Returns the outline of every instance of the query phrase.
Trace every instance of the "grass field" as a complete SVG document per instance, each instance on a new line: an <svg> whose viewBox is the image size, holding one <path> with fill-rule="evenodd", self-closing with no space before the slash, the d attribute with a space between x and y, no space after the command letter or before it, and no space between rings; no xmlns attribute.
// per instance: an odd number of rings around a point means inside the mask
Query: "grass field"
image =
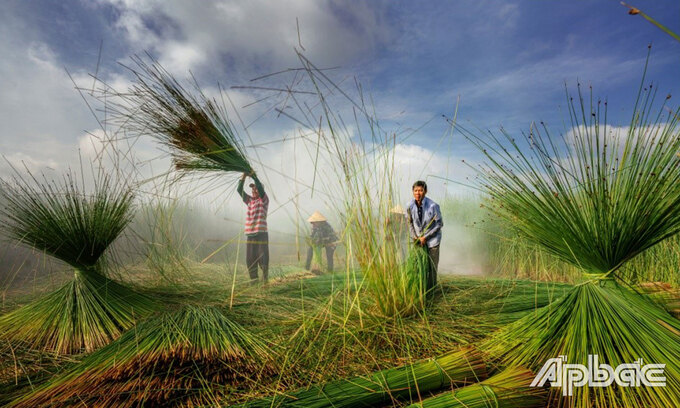
<svg viewBox="0 0 680 408"><path fill-rule="evenodd" d="M269 285L251 287L243 273L238 274L233 303L230 309L231 288L226 275L217 286L214 278L226 272L219 266L206 266L195 271L197 277L204 276L205 284L196 279L192 291L176 291L175 299L199 305L218 306L234 321L266 341L274 352L279 375L244 379L236 384L205 384L215 399L224 404L238 403L314 384L357 375L366 375L374 371L410 363L478 342L499 327L528 314L558 298L569 288L569 284L472 277L442 277L436 303L426 314L409 318L385 319L373 310L370 302L351 304L356 297L356 289L345 272L316 276L291 266L281 266ZM16 396L25 395L34 388L69 374L85 356L78 355L56 361L32 361L34 355L14 355L15 361L6 354L2 370L2 393L4 403ZM89 395L91 403L96 405L98 390L91 390L82 395ZM24 295L17 297L18 302L28 302L31 297ZM149 293L161 293L163 288L148 288Z"/></svg>
<svg viewBox="0 0 680 408"><path fill-rule="evenodd" d="M384 131L373 115L375 110L359 85L354 98L343 91L303 55L298 53L311 99L285 115L316 136L314 173L320 170L317 191L332 198L339 237L335 272L315 275L290 262L272 262L268 283L249 280L244 267L241 230L213 240L193 235L217 224L183 214L183 207L163 202L148 204L139 213L133 187L111 181L105 174L94 196L69 176L64 178L65 194L58 184L18 179L5 185L9 206L2 210L7 237L56 259L61 272L15 286L3 278L0 324L0 404L14 407L61 406L127 407L154 406L327 407L386 406L545 407L659 407L680 405L680 276L680 183L680 110L653 114L654 92L641 86L630 125L622 132L608 132L607 108L578 84L574 98L567 89L569 119L574 135L553 137L544 124L518 136L506 132L476 132L452 121L452 128L478 149L482 162L474 164L480 197L448 198L441 202L445 226L438 286L427 294L422 283L430 265L424 250L403 245L409 238L391 210L401 201L395 168L396 135ZM161 66L138 59L137 86L119 96L132 104L113 116L142 137L154 136L170 150L176 171L256 177L250 160L226 113L201 93L193 97ZM560 390L528 386L545 361L567 355L572 363L585 364L594 353L613 366L639 361L665 364L669 387L578 387L574 398L562 396ZM335 97L352 105L352 123L333 109ZM271 242L294 260L292 238ZM122 239L134 220L147 229Z"/></svg>

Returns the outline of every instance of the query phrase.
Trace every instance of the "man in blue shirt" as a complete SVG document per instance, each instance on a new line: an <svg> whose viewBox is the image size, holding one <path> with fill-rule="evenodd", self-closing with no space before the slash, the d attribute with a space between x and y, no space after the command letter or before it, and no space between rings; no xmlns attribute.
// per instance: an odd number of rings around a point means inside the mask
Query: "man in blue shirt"
<svg viewBox="0 0 680 408"><path fill-rule="evenodd" d="M431 263L426 279L426 288L428 292L437 285L437 270L439 258L439 251L442 234L443 222L439 205L432 200L426 197L427 191L427 186L424 181L418 180L413 184L412 191L414 199L409 202L407 210L407 219L411 238L415 241L415 244L426 247Z"/></svg>

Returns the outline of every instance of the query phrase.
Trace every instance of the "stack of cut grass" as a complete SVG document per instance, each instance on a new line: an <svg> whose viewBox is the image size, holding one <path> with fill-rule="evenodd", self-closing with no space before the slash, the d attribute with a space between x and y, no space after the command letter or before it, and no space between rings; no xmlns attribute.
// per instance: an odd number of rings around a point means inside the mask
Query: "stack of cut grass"
<svg viewBox="0 0 680 408"><path fill-rule="evenodd" d="M176 311L163 313L139 324L116 341L89 356L72 370L50 382L36 392L15 402L16 407L30 407L49 403L67 405L75 403L91 406L112 406L121 407L144 406L197 406L214 403L219 396L228 390L229 384L237 387L239 382L257 381L261 376L274 373L272 352L264 342L230 319L217 307L185 306Z"/></svg>
<svg viewBox="0 0 680 408"><path fill-rule="evenodd" d="M504 408L537 408L545 406L547 391L539 387L529 387L534 377L531 371L519 368L511 368L493 376L484 381L435 396L409 406L409 408L485 408L489 407Z"/></svg>
<svg viewBox="0 0 680 408"><path fill-rule="evenodd" d="M418 299L423 303L425 292L429 289L431 284L428 280L432 264L427 251L426 247L418 245L411 245L406 261L402 266L404 276L408 283L405 287L415 292L409 295L414 299Z"/></svg>
<svg viewBox="0 0 680 408"><path fill-rule="evenodd" d="M69 174L61 184L45 180L41 182L31 176L32 182L16 176L12 183L3 182L6 205L0 212L2 219L0 226L7 235L23 244L44 252L72 266L75 270L73 280L53 293L0 317L0 336L8 341L32 348L51 350L61 353L76 353L83 350L92 351L112 341L135 323L136 319L153 311L154 301L124 285L105 277L102 256L131 220L133 193L122 184L116 184L107 176L101 175L95 180L94 193L88 196L82 192L83 188Z"/></svg>
<svg viewBox="0 0 680 408"><path fill-rule="evenodd" d="M242 408L291 407L317 408L328 407L340 408L345 407L368 407L395 401L409 401L418 400L431 392L454 385L458 386L473 383L485 378L486 374L486 365L479 352L472 349L458 350L437 358L415 363L404 367L383 370L366 377L357 377L339 380L301 390L285 395L279 395L242 404Z"/></svg>
<svg viewBox="0 0 680 408"><path fill-rule="evenodd" d="M253 173L252 168L244 153L244 148L227 116L225 109L209 98L195 85L199 96L195 97L183 87L174 77L155 61L150 64L145 63L141 58L134 58L137 67L131 70L136 78L136 82L128 92L121 95L127 103L120 105L115 115L127 129L142 134L152 134L161 144L170 148L173 161L177 169L195 171L217 171Z"/></svg>
<svg viewBox="0 0 680 408"><path fill-rule="evenodd" d="M652 86L640 90L630 125L625 135L621 136L611 130L606 119L606 104L585 102L579 85L577 103L569 102L572 131L569 138L557 139L535 128L520 141L503 131L501 137L491 134L477 135L459 126L460 131L486 155L489 164L480 171L481 184L491 198L489 209L530 242L539 245L554 256L583 270L587 279L561 300L518 321L492 337L484 347L507 364L523 364L536 371L550 358L566 355L569 363L587 364L588 354L598 354L600 362L614 367L643 358L644 362L666 364L667 387L637 387L575 388L573 399L562 399L560 390L552 389L556 405L612 407L645 407L680 406L680 323L648 298L616 283L621 267L636 256L680 231L680 135L678 131L679 109L665 116L665 105L657 115L651 114L654 97Z"/></svg>
<svg viewBox="0 0 680 408"><path fill-rule="evenodd" d="M308 244L312 249L312 258L310 266L310 271L315 274L319 275L319 274L323 273L324 269L324 264L322 254L324 247L320 245L315 245L309 240Z"/></svg>
<svg viewBox="0 0 680 408"><path fill-rule="evenodd" d="M509 366L524 365L540 368L547 360L565 354L569 363L587 364L587 355L599 355L599 361L615 367L624 363L632 363L641 358L644 364L655 363L665 363L666 387L632 387L576 388L573 401L560 401L564 405L589 406L593 403L608 407L619 406L677 406L677 391L680 387L680 349L677 344L680 339L680 322L650 301L613 281L609 281L602 285L590 283L579 285L563 298L529 316L514 323L499 332L486 344L486 348L491 354L503 356L503 362Z"/></svg>
<svg viewBox="0 0 680 408"><path fill-rule="evenodd" d="M339 88L328 77L319 74L309 61L301 57L308 70L308 74L315 85L320 103L323 108L323 119L327 124L335 160L334 166L338 183L343 189L343 200L338 212L344 216L346 246L348 250L347 257L355 259L364 277L368 294L374 298L375 306L379 313L388 318L412 316L422 312L424 308L424 287L418 261L423 259L417 251L405 259L401 244L407 231L394 227L392 210L400 200L396 182L398 175L395 169L396 138L381 129L378 119L371 115L375 108L366 105L359 85L360 99L355 101L344 92L340 91L355 108L353 128L359 129L359 141L348 136L354 133L332 109L328 99L331 95L326 95L320 90ZM371 136L369 140L363 140L362 131Z"/></svg>

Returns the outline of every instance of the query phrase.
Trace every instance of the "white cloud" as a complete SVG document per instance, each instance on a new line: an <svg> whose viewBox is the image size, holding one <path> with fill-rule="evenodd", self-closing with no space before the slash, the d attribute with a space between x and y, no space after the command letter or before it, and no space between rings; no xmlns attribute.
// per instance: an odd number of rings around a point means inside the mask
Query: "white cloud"
<svg viewBox="0 0 680 408"><path fill-rule="evenodd" d="M26 57L27 55L28 60L36 64L38 64L44 69L49 71L53 70L57 59L55 54L46 44L37 42L33 42L28 46Z"/></svg>
<svg viewBox="0 0 680 408"><path fill-rule="evenodd" d="M169 41L161 44L157 47L160 51L162 55L159 62L164 66L168 67L172 67L173 71L186 73L192 70L192 69L205 63L207 59L207 56L204 50L199 47L195 47L193 44L186 42L181 42Z"/></svg>
<svg viewBox="0 0 680 408"><path fill-rule="evenodd" d="M15 152L3 157L5 158L0 165L0 171L6 174L14 173L14 169L20 173L24 173L27 169L30 173L36 174L45 170L51 170L58 169L60 166L58 162L53 159L47 159L37 158L22 152Z"/></svg>
<svg viewBox="0 0 680 408"><path fill-rule="evenodd" d="M177 69L198 69L209 60L214 66L206 68L220 69L220 59L225 59L237 69L247 70L251 75L253 66L266 70L296 63L296 57L292 49L301 45L318 64L346 64L362 54L373 51L389 38L389 29L384 20L381 4L366 2L353 3L351 7L339 7L331 0L279 1L274 2L262 0L235 1L187 2L178 0L161 2L149 1L138 2L109 0L121 12L116 25L125 35L133 49L143 48L158 53L160 62L179 63ZM298 23L301 31L298 39Z"/></svg>
<svg viewBox="0 0 680 408"><path fill-rule="evenodd" d="M96 126L96 122L87 109L64 69L59 63L54 51L46 44L32 39L30 35L23 36L21 31L12 33L13 41L0 41L0 76L3 82L2 95L0 102L0 152L11 160L26 162L33 172L41 167L64 168L66 163L77 160L77 139L84 129ZM14 29L21 30L20 26L10 26L0 27L0 38L6 38L7 31ZM0 170L6 172L7 167Z"/></svg>
<svg viewBox="0 0 680 408"><path fill-rule="evenodd" d="M95 131L85 133L79 138L78 143L78 147L80 151L83 156L89 159L93 159L98 157L102 154L105 147L105 136L104 132L100 129L93 130Z"/></svg>

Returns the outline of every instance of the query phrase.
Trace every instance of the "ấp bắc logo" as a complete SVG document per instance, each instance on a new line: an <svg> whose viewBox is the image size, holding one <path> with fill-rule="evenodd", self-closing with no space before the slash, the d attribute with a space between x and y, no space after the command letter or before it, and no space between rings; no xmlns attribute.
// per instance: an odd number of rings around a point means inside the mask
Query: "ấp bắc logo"
<svg viewBox="0 0 680 408"><path fill-rule="evenodd" d="M567 364L567 356L563 355L547 360L531 384L532 388L542 386L549 380L552 387L562 387L564 396L573 396L573 388L586 386L591 387L607 387L614 383L623 387L638 387L642 386L657 387L666 387L666 378L664 372L665 364L644 364L641 358L632 363L621 364L615 368L603 363L598 363L598 355L588 355L588 366L580 364Z"/></svg>

